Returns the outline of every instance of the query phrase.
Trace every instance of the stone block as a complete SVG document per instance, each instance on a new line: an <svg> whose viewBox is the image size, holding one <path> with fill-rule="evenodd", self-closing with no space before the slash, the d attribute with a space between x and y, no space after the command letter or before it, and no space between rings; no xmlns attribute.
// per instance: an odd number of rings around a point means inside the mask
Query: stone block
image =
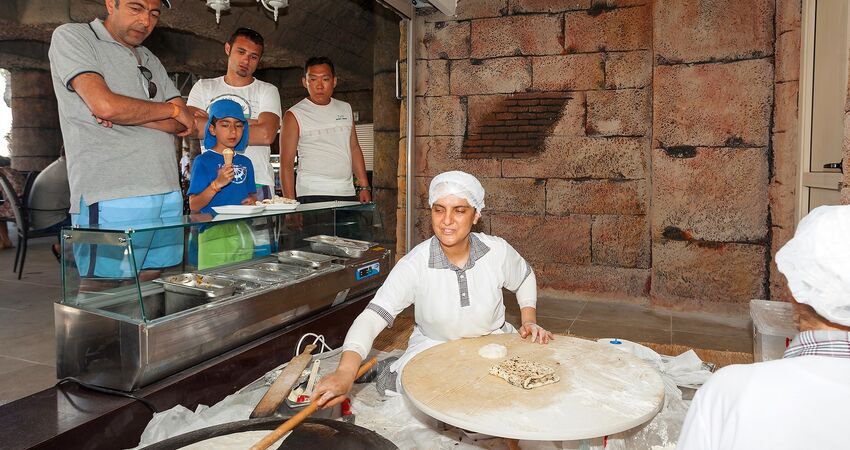
<svg viewBox="0 0 850 450"><path fill-rule="evenodd" d="M373 122L375 131L398 131L400 126L399 117L399 106L400 102L395 98L395 85L394 74L390 73L375 74L375 80L373 92L372 109Z"/></svg>
<svg viewBox="0 0 850 450"><path fill-rule="evenodd" d="M417 99L417 107L415 131L417 136L463 136L466 129L466 108L465 99L457 96L447 96L445 97L425 97Z"/></svg>
<svg viewBox="0 0 850 450"><path fill-rule="evenodd" d="M592 9L620 8L632 6L639 6L651 4L653 0L592 0Z"/></svg>
<svg viewBox="0 0 850 450"><path fill-rule="evenodd" d="M376 205L375 221L378 226L375 229L375 236L377 241L383 243L394 243L396 239L396 229L397 189L391 189L373 188L373 199Z"/></svg>
<svg viewBox="0 0 850 450"><path fill-rule="evenodd" d="M503 211L528 214L545 214L545 180L529 178L479 178L486 192L486 210L493 211Z"/></svg>
<svg viewBox="0 0 850 450"><path fill-rule="evenodd" d="M508 95L471 95L467 97L468 120L467 125L467 135L479 134L483 122L488 120L493 111L501 107L509 97Z"/></svg>
<svg viewBox="0 0 850 450"><path fill-rule="evenodd" d="M795 29L779 35L776 44L775 66L776 64L775 82L781 82L799 80L800 74L801 40L801 33L800 29Z"/></svg>
<svg viewBox="0 0 850 450"><path fill-rule="evenodd" d="M503 170L505 177L570 178L595 178L640 179L646 178L649 143L648 139L627 137L601 138L550 136L545 141L543 153L536 157L519 160L505 160Z"/></svg>
<svg viewBox="0 0 850 450"><path fill-rule="evenodd" d="M776 3L776 25L777 33L780 34L788 31L800 29L801 25L802 0L782 0L777 2Z"/></svg>
<svg viewBox="0 0 850 450"><path fill-rule="evenodd" d="M407 151L406 147L407 143L407 138L400 138L398 145L398 177L405 177L407 172ZM414 151L416 151L415 146L414 147ZM416 160L414 156L414 161Z"/></svg>
<svg viewBox="0 0 850 450"><path fill-rule="evenodd" d="M416 89L415 91L417 96L445 96L449 95L449 62L445 60L416 60ZM406 85L401 88L406 91Z"/></svg>
<svg viewBox="0 0 850 450"><path fill-rule="evenodd" d="M13 98L25 98L36 97L55 98L50 70L13 70L10 72L11 94Z"/></svg>
<svg viewBox="0 0 850 450"><path fill-rule="evenodd" d="M796 204L798 199L796 197L796 183L790 184L780 184L775 182L770 184L769 189L769 200L771 224L771 229L774 235L780 230L790 229L793 230L796 222Z"/></svg>
<svg viewBox="0 0 850 450"><path fill-rule="evenodd" d="M567 101L561 111L559 117L550 131L551 136L585 136L585 121L587 105L585 92L571 92L573 98Z"/></svg>
<svg viewBox="0 0 850 450"><path fill-rule="evenodd" d="M653 150L652 203L653 207L651 211L654 240L663 236L678 235L676 239L730 242L752 241L762 241L767 237L768 209L768 153L766 148L697 148L675 152L658 149Z"/></svg>
<svg viewBox="0 0 850 450"><path fill-rule="evenodd" d="M388 132L376 131L374 134L374 141L373 176L372 180L373 186L389 189L395 189L397 181L399 157L398 144L399 143L398 132Z"/></svg>
<svg viewBox="0 0 850 450"><path fill-rule="evenodd" d="M487 19L472 20L471 25L471 58L487 58L505 56L532 55L561 54L564 50L561 38L562 20L560 16L548 15L521 15Z"/></svg>
<svg viewBox="0 0 850 450"><path fill-rule="evenodd" d="M512 0L510 5L512 14L533 13L555 13L567 11L585 10L591 7L591 0Z"/></svg>
<svg viewBox="0 0 850 450"><path fill-rule="evenodd" d="M489 17L496 17L506 15L508 11L507 0L457 0L457 6L455 20L465 20ZM437 22L446 20L446 16L435 9L431 13L424 16L425 21Z"/></svg>
<svg viewBox="0 0 850 450"><path fill-rule="evenodd" d="M592 228L592 260L594 265L600 265L624 267L650 268L650 240L649 227L646 215L607 215L594 217Z"/></svg>
<svg viewBox="0 0 850 450"><path fill-rule="evenodd" d="M625 215L636 214L645 214L648 208L647 197L647 184L645 180L614 181L610 180L593 180L581 181L549 179L546 188L546 214L562 215L567 214L621 214Z"/></svg>
<svg viewBox="0 0 850 450"><path fill-rule="evenodd" d="M539 263L546 263L553 262L580 265L589 265L591 261L591 252L590 245L591 233L590 216L576 216L563 217L510 215L505 214L493 214L492 219L492 229L495 234L509 242L524 258L535 266Z"/></svg>
<svg viewBox="0 0 850 450"><path fill-rule="evenodd" d="M427 22L416 28L417 40L417 57L427 59L461 59L470 57L470 22L450 22Z"/></svg>
<svg viewBox="0 0 850 450"><path fill-rule="evenodd" d="M601 53L591 54L546 56L532 58L533 81L532 85L533 89L543 91L587 90L603 88L604 84L604 63Z"/></svg>
<svg viewBox="0 0 850 450"><path fill-rule="evenodd" d="M650 51L634 51L628 52L607 53L605 59L605 85L606 89L617 89L640 88L645 87L650 85L652 77L652 55Z"/></svg>
<svg viewBox="0 0 850 450"><path fill-rule="evenodd" d="M699 62L756 58L771 55L773 51L774 33L774 0L728 1L706 0L665 2L663 7L655 8L654 25L654 48L657 60L664 63Z"/></svg>
<svg viewBox="0 0 850 450"><path fill-rule="evenodd" d="M796 203L797 169L799 161L798 139L795 131L781 133L774 133L772 137L773 165L770 193L771 223L785 227L792 227L796 222L794 212Z"/></svg>
<svg viewBox="0 0 850 450"><path fill-rule="evenodd" d="M797 130L798 124L798 95L799 83L796 81L776 83L775 88L774 119L774 123L773 132L785 132Z"/></svg>
<svg viewBox="0 0 850 450"><path fill-rule="evenodd" d="M590 14L586 12L571 12L565 14L565 46L568 52L584 53L598 51L621 51L647 49L651 48L652 38L652 15L650 6L640 6L627 8L608 10L596 10L597 14Z"/></svg>
<svg viewBox="0 0 850 450"><path fill-rule="evenodd" d="M58 108L56 101L52 98L34 97L14 97L11 99L12 127L45 128L60 128Z"/></svg>
<svg viewBox="0 0 850 450"><path fill-rule="evenodd" d="M589 137L593 135L614 136L643 136L648 134L651 122L650 103L650 97L647 89L627 90L591 91L587 92L587 114L586 133Z"/></svg>
<svg viewBox="0 0 850 450"><path fill-rule="evenodd" d="M575 294L584 294L594 296L604 296L608 299L630 299L645 298L649 297L650 281L650 270L646 269L623 268L602 266L584 266L552 263L534 264L535 275L538 281L538 285L541 290L551 290Z"/></svg>
<svg viewBox="0 0 850 450"><path fill-rule="evenodd" d="M531 63L526 57L511 57L482 60L465 60L453 61L450 67L450 92L454 95L465 95L521 92L527 90L532 85Z"/></svg>
<svg viewBox="0 0 850 450"><path fill-rule="evenodd" d="M660 146L702 145L709 146L766 146L769 138L770 115L773 97L773 67L770 60L761 59L721 64L706 64L690 66L656 66L653 87L653 133Z"/></svg>
<svg viewBox="0 0 850 450"><path fill-rule="evenodd" d="M406 236L406 213L404 208L398 208L396 211L396 248L395 246L396 254L396 263L405 254Z"/></svg>
<svg viewBox="0 0 850 450"><path fill-rule="evenodd" d="M44 157L49 158L48 164L58 157L60 148L63 143L61 131L59 128L28 128L12 127L10 134L9 147L12 160L21 157ZM34 170L42 170L44 166ZM37 162L34 164L41 164L41 162Z"/></svg>
<svg viewBox="0 0 850 450"><path fill-rule="evenodd" d="M723 244L700 244L663 240L653 243L652 258L653 263L652 276L652 303L658 305L697 310L710 310L713 303L746 303L753 299L764 298L767 260L765 246L727 243Z"/></svg>
<svg viewBox="0 0 850 450"><path fill-rule="evenodd" d="M493 159L468 159L461 156L463 139L459 137L420 137L415 140L417 157L415 168L418 174L429 176L434 176L445 171L456 170L462 170L479 177L499 177L501 173L501 161Z"/></svg>
<svg viewBox="0 0 850 450"><path fill-rule="evenodd" d="M20 156L16 155L11 158L11 168L20 172L31 172L33 171L38 172L43 170L57 159L59 155L58 156L58 150L55 155L47 156Z"/></svg>

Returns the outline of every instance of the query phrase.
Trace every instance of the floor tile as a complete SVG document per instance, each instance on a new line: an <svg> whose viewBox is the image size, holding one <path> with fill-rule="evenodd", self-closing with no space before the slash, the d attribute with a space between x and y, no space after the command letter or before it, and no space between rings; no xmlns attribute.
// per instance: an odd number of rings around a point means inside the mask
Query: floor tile
<svg viewBox="0 0 850 450"><path fill-rule="evenodd" d="M643 328L650 328L662 330L671 330L671 316L670 312L638 305L595 302L588 302L577 318L583 321L590 321L602 323L611 323L623 326L629 326Z"/></svg>
<svg viewBox="0 0 850 450"><path fill-rule="evenodd" d="M3 339L3 344L0 348L0 356L12 357L27 361L55 367L56 361L56 351L55 334L53 330L44 330L36 332L8 339L8 338Z"/></svg>
<svg viewBox="0 0 850 450"><path fill-rule="evenodd" d="M672 332L672 343L697 348L728 351L745 352L753 352L753 342L751 338L747 336L723 336L677 331Z"/></svg>
<svg viewBox="0 0 850 450"><path fill-rule="evenodd" d="M568 332L579 337L594 338L610 337L624 339L636 342L647 342L667 344L671 343L671 332L667 330L619 324L611 322L586 321L580 318L574 321Z"/></svg>

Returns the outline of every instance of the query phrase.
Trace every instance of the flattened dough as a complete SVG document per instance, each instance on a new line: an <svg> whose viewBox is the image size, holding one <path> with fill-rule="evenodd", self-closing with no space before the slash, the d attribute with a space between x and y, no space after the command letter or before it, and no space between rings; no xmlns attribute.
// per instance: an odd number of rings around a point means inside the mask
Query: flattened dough
<svg viewBox="0 0 850 450"><path fill-rule="evenodd" d="M519 357L514 357L505 360L490 368L489 373L496 376L503 378L511 384L526 389L530 389L554 383L560 381L560 377L555 374L555 369L539 363L526 360Z"/></svg>
<svg viewBox="0 0 850 450"><path fill-rule="evenodd" d="M503 358L507 356L507 349L504 345L492 343L483 346L479 349L478 354L485 358L492 359L496 359Z"/></svg>

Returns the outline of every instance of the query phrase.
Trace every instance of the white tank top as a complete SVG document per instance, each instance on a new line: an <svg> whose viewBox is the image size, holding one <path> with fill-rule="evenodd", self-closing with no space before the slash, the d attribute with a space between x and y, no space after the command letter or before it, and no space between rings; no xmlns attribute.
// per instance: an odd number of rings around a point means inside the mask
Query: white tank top
<svg viewBox="0 0 850 450"><path fill-rule="evenodd" d="M350 104L332 98L328 105L318 105L306 98L289 109L293 114L299 124L300 134L297 148L298 158L298 165L296 181L296 195L301 196L324 195L339 196L355 196L352 172L352 160L350 142L353 125L352 110Z"/></svg>

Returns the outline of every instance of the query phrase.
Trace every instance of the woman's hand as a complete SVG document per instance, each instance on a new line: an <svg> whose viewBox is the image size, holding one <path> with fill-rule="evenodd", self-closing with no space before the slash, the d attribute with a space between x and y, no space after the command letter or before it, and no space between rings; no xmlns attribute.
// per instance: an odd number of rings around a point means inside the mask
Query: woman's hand
<svg viewBox="0 0 850 450"><path fill-rule="evenodd" d="M317 405L323 409L331 407L341 403L348 398L348 394L352 387L357 373L350 373L338 370L322 378L316 386L311 397L311 402L316 402Z"/></svg>
<svg viewBox="0 0 850 450"><path fill-rule="evenodd" d="M530 336L532 343L538 342L542 344L548 344L549 341L554 339L553 334L533 322L528 322L523 324L519 331L520 336L524 339Z"/></svg>

